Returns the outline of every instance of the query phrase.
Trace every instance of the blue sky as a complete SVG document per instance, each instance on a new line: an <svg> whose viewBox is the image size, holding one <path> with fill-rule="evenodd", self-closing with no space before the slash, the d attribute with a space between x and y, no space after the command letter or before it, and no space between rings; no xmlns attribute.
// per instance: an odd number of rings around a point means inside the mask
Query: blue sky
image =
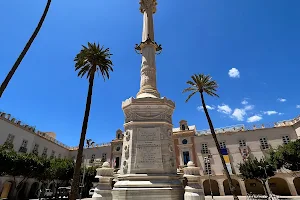
<svg viewBox="0 0 300 200"><path fill-rule="evenodd" d="M295 107L300 104L299 87L300 61L299 53L300 43L299 0L284 1L280 0L231 0L227 1L211 0L189 0L188 2L180 0L158 0L157 12L155 16L155 40L163 45L163 52L157 58L157 85L161 94L175 101L176 107L173 118L173 123L176 128L180 119L186 119L190 125L195 124L199 130L208 128L204 114L201 110L199 96L195 96L189 103L184 103L187 95L181 93L192 74L197 73L210 74L219 84L219 99L207 97L206 102L211 108L210 113L216 128L238 124L261 123L266 124L295 117L299 114L300 109ZM110 48L113 54L114 70L109 81L104 82L101 77L97 78L94 87L94 93L87 136L97 142L109 142L115 135L116 130L123 127L124 117L121 107L121 102L137 93L139 88L141 57L134 52L134 44L141 42L142 20L138 0L115 0L105 1L93 0L85 1L73 0L57 1L53 0L44 24L39 34L0 101L0 108L27 123L42 131L52 131L56 133L59 140L74 147L78 143L85 105L88 83L86 79L80 79L74 71L74 58L84 44L95 41ZM1 43L0 54L1 63L0 80L4 78L35 28L46 4L46 0L1 0L0 5L0 38Z"/></svg>

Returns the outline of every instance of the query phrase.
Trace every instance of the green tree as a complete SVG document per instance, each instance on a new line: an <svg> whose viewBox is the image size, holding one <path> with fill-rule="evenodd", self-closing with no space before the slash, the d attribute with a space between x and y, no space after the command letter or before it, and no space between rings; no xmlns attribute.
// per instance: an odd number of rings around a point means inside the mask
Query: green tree
<svg viewBox="0 0 300 200"><path fill-rule="evenodd" d="M47 0L47 3L41 18L40 19L40 20L32 35L25 46L23 50L15 62L13 66L7 75L0 87L0 98L1 98L8 84L19 66L26 54L33 42L40 30L42 26L48 12L51 2L51 0Z"/></svg>
<svg viewBox="0 0 300 200"><path fill-rule="evenodd" d="M267 190L267 185L266 183L269 177L271 177L275 175L276 169L275 167L270 161L263 158L259 160L256 158L252 159L249 159L244 162L239 164L239 170L241 174L240 176L244 179L242 180L250 179L254 179L262 183L263 186L266 194L267 194L268 197L270 195L268 189Z"/></svg>
<svg viewBox="0 0 300 200"><path fill-rule="evenodd" d="M13 177L15 183L16 183L16 177L22 177L21 181L17 184L15 184L16 195L15 199L16 197L18 200L18 195L20 190L22 189L23 185L27 180L29 178L33 178L37 177L40 173L44 173L45 170L50 166L50 162L44 159L42 159L32 154L24 153L16 153L14 150L1 147L0 150L0 163L5 163L5 165L0 165L0 171L1 175L9 175Z"/></svg>
<svg viewBox="0 0 300 200"><path fill-rule="evenodd" d="M226 176L229 184L230 190L234 197L234 199L238 199L237 194L236 196L236 191L226 165L225 161L221 152L220 144L219 144L214 128L212 121L208 112L204 98L204 93L205 93L210 96L216 97L220 97L216 94L218 86L216 81L212 80L211 76L202 74L195 74L191 76L191 80L187 81L187 83L189 87L183 90L183 93L188 92L190 92L186 100L187 103L194 94L199 93L202 104L203 109L207 119L211 133L213 138L220 157L224 170Z"/></svg>
<svg viewBox="0 0 300 200"><path fill-rule="evenodd" d="M77 75L81 77L86 76L89 81L88 93L87 96L85 112L83 121L78 151L75 166L70 196L70 200L75 200L78 194L79 185L80 177L80 171L82 160L84 143L87 130L90 110L92 99L93 88L94 80L95 75L97 72L101 74L104 79L109 79L111 70L113 72L113 64L110 59L111 55L109 48L100 47L100 45L95 43L88 43L88 46L83 46L82 50L76 55L75 60L75 71L79 71Z"/></svg>
<svg viewBox="0 0 300 200"><path fill-rule="evenodd" d="M300 171L300 141L298 138L298 140L290 142L287 144L280 146L275 150L272 150L270 153L270 158L275 165L277 169L279 169L283 167L286 169L296 172L296 171Z"/></svg>

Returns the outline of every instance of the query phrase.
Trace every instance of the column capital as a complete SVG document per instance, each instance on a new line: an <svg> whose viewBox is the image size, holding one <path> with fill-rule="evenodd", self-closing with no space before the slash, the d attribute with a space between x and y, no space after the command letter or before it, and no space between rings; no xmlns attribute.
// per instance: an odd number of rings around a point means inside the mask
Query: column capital
<svg viewBox="0 0 300 200"><path fill-rule="evenodd" d="M157 3L156 0L140 0L140 9L141 13L144 13L146 10L146 12L150 12L155 13L156 11L156 7Z"/></svg>

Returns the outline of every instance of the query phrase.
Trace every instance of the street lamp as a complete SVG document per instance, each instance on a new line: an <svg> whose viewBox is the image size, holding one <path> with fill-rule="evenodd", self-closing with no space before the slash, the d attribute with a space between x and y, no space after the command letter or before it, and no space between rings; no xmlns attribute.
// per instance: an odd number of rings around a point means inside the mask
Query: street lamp
<svg viewBox="0 0 300 200"><path fill-rule="evenodd" d="M85 169L86 166L85 161L85 156L83 153L83 163L82 161L83 165L83 173L80 189L80 197L79 199L81 200L82 198L82 193L84 186L84 184L85 172L86 174ZM86 141L87 147L88 148L90 147L92 143L91 144L92 140L91 139L87 139Z"/></svg>
<svg viewBox="0 0 300 200"><path fill-rule="evenodd" d="M213 200L214 199L211 185L210 173L211 175L210 171L212 170L207 170L208 174L209 182L210 191L212 199ZM204 156L204 161L207 166L209 164L207 163L211 163L210 162L209 158L205 157ZM206 169L206 166L205 167Z"/></svg>

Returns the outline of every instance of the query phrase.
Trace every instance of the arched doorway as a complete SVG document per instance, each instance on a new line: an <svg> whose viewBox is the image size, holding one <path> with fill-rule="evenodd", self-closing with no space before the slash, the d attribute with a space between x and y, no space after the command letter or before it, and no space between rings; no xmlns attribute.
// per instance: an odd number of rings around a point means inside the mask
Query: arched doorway
<svg viewBox="0 0 300 200"><path fill-rule="evenodd" d="M218 184L216 180L211 179L211 189L214 196L220 196L220 194ZM203 183L203 186L205 195L211 195L210 187L209 182L209 180L205 180Z"/></svg>
<svg viewBox="0 0 300 200"><path fill-rule="evenodd" d="M265 194L265 191L263 186L262 183L257 180L253 179L248 179L244 181L245 183L245 185L247 193L260 194Z"/></svg>
<svg viewBox="0 0 300 200"><path fill-rule="evenodd" d="M284 196L291 196L291 194L287 183L284 179L276 177L275 177L268 179L270 190L271 190L273 194Z"/></svg>
<svg viewBox="0 0 300 200"><path fill-rule="evenodd" d="M19 200L23 200L26 199L26 192L28 185L28 183L23 183L20 190L18 191L17 195Z"/></svg>
<svg viewBox="0 0 300 200"><path fill-rule="evenodd" d="M14 182L12 181L7 181L5 182L4 183L2 189L0 198L5 199L6 199L12 196L12 190L13 192L15 185L14 187Z"/></svg>
<svg viewBox="0 0 300 200"><path fill-rule="evenodd" d="M226 195L232 195L230 189L228 179L226 179L226 181L225 179L223 183L224 189L225 196ZM238 195L242 195L241 192L240 185L238 181L234 179L232 179L233 184L236 189L236 194Z"/></svg>
<svg viewBox="0 0 300 200"><path fill-rule="evenodd" d="M39 183L38 182L34 182L31 186L28 196L28 198L37 198L38 196Z"/></svg>
<svg viewBox="0 0 300 200"><path fill-rule="evenodd" d="M295 177L297 178L294 178L293 182L296 189L298 195L300 195L300 177Z"/></svg>

